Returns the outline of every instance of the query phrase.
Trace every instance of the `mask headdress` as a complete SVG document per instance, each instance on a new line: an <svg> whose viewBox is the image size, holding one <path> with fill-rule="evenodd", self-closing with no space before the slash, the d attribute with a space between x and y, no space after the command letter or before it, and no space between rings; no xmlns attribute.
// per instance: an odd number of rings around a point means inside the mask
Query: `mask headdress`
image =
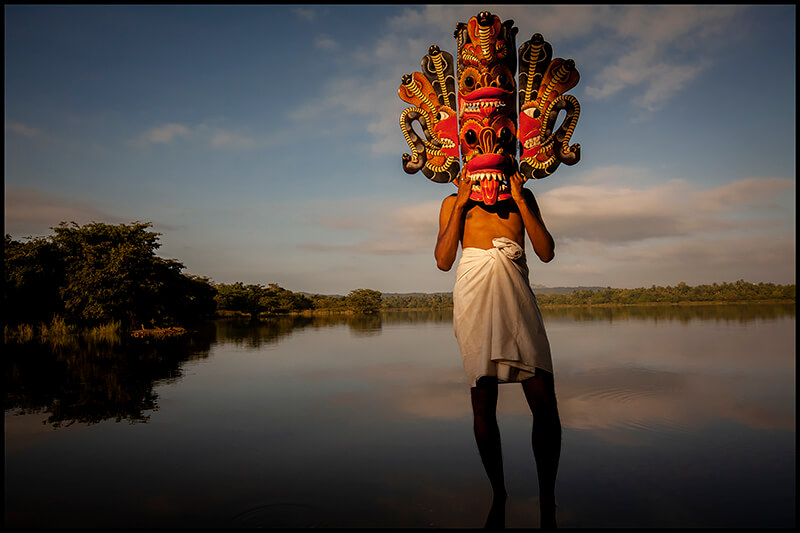
<svg viewBox="0 0 800 533"><path fill-rule="evenodd" d="M579 117L580 106L575 96L563 94L576 85L580 77L573 60L552 59L552 46L542 38L541 34L536 33L519 48L520 73L519 78L519 125L518 136L520 144L520 171L526 179L547 177L554 172L561 162L572 166L580 160L580 144L570 146L569 142ZM558 129L554 131L555 122L561 109L567 112Z"/></svg>
<svg viewBox="0 0 800 533"><path fill-rule="evenodd" d="M452 55L433 45L421 61L422 71L404 75L398 91L400 98L414 106L405 109L400 118L400 126L413 154L403 154L402 164L405 172L411 174L421 170L426 177L436 182L451 182L459 173L457 136L456 97ZM415 122L421 125L424 137L420 137L412 127Z"/></svg>
<svg viewBox="0 0 800 533"><path fill-rule="evenodd" d="M399 92L400 98L413 105L401 113L400 126L412 152L402 157L404 171L410 174L420 171L434 182L452 182L460 172L459 153L466 170L464 177L472 182L472 199L490 205L510 197L508 178L518 169L526 179L546 177L554 172L560 163L576 164L580 157L580 145L568 145L580 112L577 98L563 94L578 83L579 75L572 60L552 59L552 48L540 34L536 34L519 48L520 85L515 84L517 61L515 38L517 31L511 19L502 23L496 15L483 11L465 23L458 23L454 35L457 43L456 74L452 56L433 45L422 60L422 71L403 76ZM566 111L566 117L554 132L560 110ZM421 126L423 137L412 128L415 122ZM514 105L519 90L519 107ZM520 150L519 167L517 160L517 146Z"/></svg>

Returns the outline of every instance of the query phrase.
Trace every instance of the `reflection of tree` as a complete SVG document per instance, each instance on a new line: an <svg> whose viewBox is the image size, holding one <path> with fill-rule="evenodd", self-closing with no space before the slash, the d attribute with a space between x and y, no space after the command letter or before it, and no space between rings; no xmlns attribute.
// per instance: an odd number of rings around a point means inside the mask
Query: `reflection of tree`
<svg viewBox="0 0 800 533"><path fill-rule="evenodd" d="M254 323L241 318L220 319L216 321L218 342L231 342L238 345L245 345L252 348L257 348L263 345L276 343L283 337L290 335L297 329L330 327L340 325L347 325L354 336L367 336L379 334L384 324L431 322L439 323L452 321L452 309L431 309L427 310L392 311L382 312L370 315L336 313L313 315L296 315L267 318Z"/></svg>
<svg viewBox="0 0 800 533"><path fill-rule="evenodd" d="M247 319L222 319L213 321L183 337L162 342L123 342L121 338L99 340L90 336L58 336L45 343L7 343L4 347L4 360L6 391L4 408L22 413L47 413L47 422L56 427L67 426L76 422L92 424L111 419L118 421L147 422L151 411L158 410L158 398L154 388L157 384L181 379L183 364L189 360L208 357L211 344L229 342L255 348L277 342L282 338L302 329L347 326L351 334L358 337L379 335L385 324L432 322L439 323L452 321L452 309L377 313L373 315L334 314L311 316L285 316L252 322Z"/></svg>
<svg viewBox="0 0 800 533"><path fill-rule="evenodd" d="M439 308L433 309L392 311L383 314L383 322L386 324L403 323L413 323L424 322L443 323L452 322L453 316L453 312L452 308Z"/></svg>
<svg viewBox="0 0 800 533"><path fill-rule="evenodd" d="M795 316L796 310L795 304L748 303L747 304L667 305L618 306L547 307L541 308L544 319L563 319L579 321L648 320L680 321L686 323L692 320L699 320L748 322L754 320L768 320Z"/></svg>
<svg viewBox="0 0 800 533"><path fill-rule="evenodd" d="M296 329L302 329L313 322L312 317L302 316L286 316L254 321L238 319L221 319L216 321L217 335L217 342L230 342L237 345L244 345L251 348L257 348L265 344L272 344L277 343L279 338L289 335Z"/></svg>
<svg viewBox="0 0 800 533"><path fill-rule="evenodd" d="M6 391L4 409L18 409L22 413L48 413L47 422L55 427L68 426L76 422L92 424L111 419L118 421L146 422L150 416L145 412L158 410L157 395L153 389L157 383L176 379L181 376L181 366L188 360L207 357L211 341L206 332L198 331L190 339L156 344L138 344L118 345L77 343L51 344L6 344L4 348L5 377Z"/></svg>
<svg viewBox="0 0 800 533"><path fill-rule="evenodd" d="M382 327L382 322L381 313L376 314L360 314L349 316L347 318L347 323L350 329L350 333L354 336L359 337L366 337L380 335Z"/></svg>

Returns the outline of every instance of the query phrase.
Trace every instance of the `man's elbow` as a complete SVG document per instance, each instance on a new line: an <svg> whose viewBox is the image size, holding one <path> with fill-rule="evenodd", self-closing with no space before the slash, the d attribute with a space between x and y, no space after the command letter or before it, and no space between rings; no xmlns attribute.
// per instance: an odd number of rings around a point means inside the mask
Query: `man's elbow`
<svg viewBox="0 0 800 533"><path fill-rule="evenodd" d="M448 263L437 260L437 266L440 270L445 272L449 271L452 266L452 262Z"/></svg>
<svg viewBox="0 0 800 533"><path fill-rule="evenodd" d="M550 250L548 251L543 253L539 255L540 260L545 263L549 263L550 262L554 259L555 255L554 250Z"/></svg>
<svg viewBox="0 0 800 533"><path fill-rule="evenodd" d="M450 259L440 254L436 253L434 255L438 269L442 271L449 271L452 266L454 259Z"/></svg>

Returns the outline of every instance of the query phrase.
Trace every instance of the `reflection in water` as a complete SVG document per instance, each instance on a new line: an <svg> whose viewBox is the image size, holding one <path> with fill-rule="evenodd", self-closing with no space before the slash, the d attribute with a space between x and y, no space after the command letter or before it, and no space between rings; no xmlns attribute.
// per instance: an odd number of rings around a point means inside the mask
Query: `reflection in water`
<svg viewBox="0 0 800 533"><path fill-rule="evenodd" d="M373 315L323 314L310 316L304 315L294 315L263 319L255 323L245 319L222 319L217 321L217 342L231 342L237 345L244 345L250 348L258 348L264 345L277 344L281 338L303 329L318 329L346 325L354 337L367 337L379 335L384 325L452 322L452 309L433 309L431 310L413 310L385 312Z"/></svg>
<svg viewBox="0 0 800 533"><path fill-rule="evenodd" d="M278 343L281 338L307 328L322 328L346 325L354 337L366 337L380 335L384 319L389 323L445 320L446 313L421 311L384 315L355 315L285 316L255 322L239 319L218 320L200 327L185 338L158 343L124 343L117 337L98 342L94 339L71 336L55 338L46 343L6 344L4 348L5 379L6 389L4 410L16 410L17 414L47 413L47 422L54 427L69 426L76 422L92 424L109 419L134 423L147 422L152 412L158 409L157 395L153 390L155 385L180 379L182 365L188 361L207 357L212 346L217 343L230 343L255 348Z"/></svg>
<svg viewBox="0 0 800 533"><path fill-rule="evenodd" d="M347 317L347 324L350 329L351 334L356 337L368 337L380 335L382 327L382 318L380 314L373 314L369 315L352 315Z"/></svg>
<svg viewBox="0 0 800 533"><path fill-rule="evenodd" d="M613 321L628 320L679 321L685 324L692 320L700 320L749 322L755 320L766 320L795 317L796 305L786 303L778 304L757 303L759 304L729 304L683 305L615 306L561 307L540 307L545 319L564 319L578 321Z"/></svg>
<svg viewBox="0 0 800 533"><path fill-rule="evenodd" d="M181 343L131 346L5 346L6 405L5 527L473 527L501 525L511 528L538 526L536 466L531 456L531 411L518 385L499 386L497 421L502 432L508 500L489 507L492 495L473 439L472 413L449 310L421 312L391 312L361 320L345 315L285 317L252 325L247 321L219 320ZM795 523L795 335L794 306L751 305L543 309L553 349L559 413L564 435L558 470L558 525L564 527L794 527ZM42 414L14 416L18 412L46 413L51 424L42 426Z"/></svg>
<svg viewBox="0 0 800 533"><path fill-rule="evenodd" d="M181 377L181 365L187 361L207 357L213 337L213 330L205 328L188 339L156 344L133 343L128 345L96 343L86 344L77 340L52 344L5 344L4 349L5 383L5 410L16 409L19 414L48 413L47 422L56 427L69 426L76 422L94 424L109 419L134 423L145 422L150 418L147 413L157 409L157 395L153 389L156 384L175 380Z"/></svg>
<svg viewBox="0 0 800 533"><path fill-rule="evenodd" d="M445 325L452 322L452 309L433 309L385 312L373 315L353 315L337 314L310 316L297 315L272 318L255 323L241 319L219 319L193 332L188 338L161 344L123 344L119 342L94 342L90 340L62 339L46 344L7 344L4 349L6 382L5 409L17 409L19 413L48 413L48 422L56 427L76 422L95 423L107 419L145 422L158 406L153 387L157 383L180 378L182 365L189 360L206 357L215 343L230 343L255 348L277 344L283 338L305 329L320 329L346 325L352 336L361 338L379 336L384 326L427 323ZM769 320L795 316L796 306L789 304L728 305L541 308L545 318L551 320L620 322L629 320L678 321L687 324L690 320L747 322L755 320ZM614 400L613 395L626 395L624 386L607 386L598 392L575 390L580 375L574 375L566 387L566 392L584 402ZM593 371L593 383L601 383L604 374ZM570 407L574 413L579 404L571 400ZM640 374L635 382L642 385L641 378L650 376Z"/></svg>

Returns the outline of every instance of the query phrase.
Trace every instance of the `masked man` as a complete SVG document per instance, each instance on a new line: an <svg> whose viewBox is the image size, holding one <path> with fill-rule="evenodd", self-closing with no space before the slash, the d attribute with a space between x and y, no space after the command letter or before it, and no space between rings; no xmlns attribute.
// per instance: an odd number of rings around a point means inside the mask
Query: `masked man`
<svg viewBox="0 0 800 533"><path fill-rule="evenodd" d="M480 455L493 488L495 517L490 513L490 520L501 520L506 497L499 429L496 414L499 383L520 382L533 416L532 444L538 471L542 526L555 525L555 481L560 451L561 428L556 401L550 347L536 299L530 285L525 250L525 234L529 238L536 256L546 264L554 258L554 241L545 224L532 191L524 187L525 177L519 172L515 156L517 144L515 101L513 27L499 23L499 17L483 12L455 31L459 43L459 139L464 166L455 181L459 192L445 198L441 206L439 232L434 256L439 270L448 271L455 262L459 245L462 249L454 290L454 329L471 389L475 434Z"/></svg>
<svg viewBox="0 0 800 533"><path fill-rule="evenodd" d="M532 445L537 465L542 527L555 526L555 483L561 447L561 427L556 402L550 346L536 299L530 285L525 247L527 234L537 258L546 263L554 259L554 240L546 227L533 192L523 186L527 179L549 177L561 163L572 165L580 160L580 144L569 145L581 109L576 97L565 93L580 81L573 61L552 57L552 47L537 32L519 48L519 86L515 80L517 59L513 21L503 21L485 10L465 23L459 23L454 34L458 45L457 58L433 45L421 63L422 71L403 76L398 96L413 105L402 112L399 123L412 154L403 154L403 168L409 175L421 170L432 182L456 184L458 192L443 199L435 257L439 269L449 271L461 249L454 290L454 329L471 389L475 434L479 452L495 494L488 525L503 525L506 494L496 409L499 383L520 383L533 415ZM564 121L556 126L560 111L565 113Z"/></svg>

